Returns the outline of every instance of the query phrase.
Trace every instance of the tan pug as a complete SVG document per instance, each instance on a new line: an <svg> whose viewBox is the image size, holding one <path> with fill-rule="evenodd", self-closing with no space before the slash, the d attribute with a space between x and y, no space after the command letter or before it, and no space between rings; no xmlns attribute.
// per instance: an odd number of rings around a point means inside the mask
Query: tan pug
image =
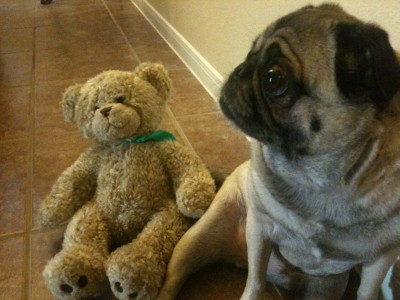
<svg viewBox="0 0 400 300"><path fill-rule="evenodd" d="M248 265L248 278L242 299L263 299L266 279L294 291L295 297L310 299L340 299L345 289L349 270L360 263L362 267L358 299L377 299L381 283L400 250L400 92L400 67L385 31L374 25L360 21L335 5L326 4L316 7L306 7L286 16L269 26L255 41L245 61L233 71L222 90L220 104L222 111L233 124L251 138L251 159L237 168L225 182L212 205L199 222L188 231L177 245L170 262L165 285L159 295L159 299L173 299L189 274L206 263L217 260L223 260Z"/></svg>

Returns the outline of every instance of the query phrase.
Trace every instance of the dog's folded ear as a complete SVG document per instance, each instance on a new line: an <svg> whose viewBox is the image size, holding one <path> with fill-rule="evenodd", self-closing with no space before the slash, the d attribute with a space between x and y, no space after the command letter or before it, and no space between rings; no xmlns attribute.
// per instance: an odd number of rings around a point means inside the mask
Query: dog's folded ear
<svg viewBox="0 0 400 300"><path fill-rule="evenodd" d="M336 40L337 48L335 65L336 79L340 90L346 97L360 101L364 101L367 99L373 100L378 109L383 109L389 101L400 88L400 65L396 57L396 54L389 43L388 34L376 25L360 23L339 23L336 28Z"/></svg>

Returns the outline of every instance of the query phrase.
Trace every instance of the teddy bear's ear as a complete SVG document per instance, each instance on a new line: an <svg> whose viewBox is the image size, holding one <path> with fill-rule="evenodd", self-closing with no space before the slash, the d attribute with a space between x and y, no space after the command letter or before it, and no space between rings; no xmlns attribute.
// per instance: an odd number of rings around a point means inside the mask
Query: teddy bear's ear
<svg viewBox="0 0 400 300"><path fill-rule="evenodd" d="M71 122L75 122L75 106L79 97L82 84L76 84L67 88L63 95L63 97L61 103L63 112L65 119Z"/></svg>
<svg viewBox="0 0 400 300"><path fill-rule="evenodd" d="M161 97L166 100L169 98L171 82L166 70L162 64L146 63L142 63L135 69L135 73L136 73L143 79L149 82L153 86L155 87Z"/></svg>

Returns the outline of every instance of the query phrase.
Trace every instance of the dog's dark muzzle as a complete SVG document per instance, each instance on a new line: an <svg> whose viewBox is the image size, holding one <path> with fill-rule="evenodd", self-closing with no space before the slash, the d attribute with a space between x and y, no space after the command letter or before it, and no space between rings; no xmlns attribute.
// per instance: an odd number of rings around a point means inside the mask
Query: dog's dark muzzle
<svg viewBox="0 0 400 300"><path fill-rule="evenodd" d="M292 153L296 152L297 147L305 142L301 133L296 129L280 123L274 118L268 99L263 95L260 85L261 80L255 60L250 61L252 62L247 61L237 66L231 74L222 89L221 96L219 101L221 109L225 116L247 135L256 139L265 144L272 144L279 148L289 156L293 156Z"/></svg>
<svg viewBox="0 0 400 300"><path fill-rule="evenodd" d="M246 68L245 63L241 63L236 67L230 76L232 79L239 80L245 76L246 74Z"/></svg>
<svg viewBox="0 0 400 300"><path fill-rule="evenodd" d="M221 109L225 116L241 129L246 134L259 140L264 143L272 142L272 135L277 134L270 108L267 99L264 99L260 86L258 72L260 62L257 56L248 57L246 61L237 66L231 74L221 91L220 104Z"/></svg>

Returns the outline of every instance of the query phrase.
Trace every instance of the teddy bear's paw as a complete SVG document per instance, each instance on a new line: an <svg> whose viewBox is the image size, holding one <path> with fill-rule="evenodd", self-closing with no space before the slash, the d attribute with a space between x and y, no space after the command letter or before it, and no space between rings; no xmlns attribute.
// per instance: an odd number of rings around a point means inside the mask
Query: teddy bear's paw
<svg viewBox="0 0 400 300"><path fill-rule="evenodd" d="M105 257L94 252L85 251L84 246L81 246L76 249L63 250L50 261L45 268L43 274L46 284L53 294L58 299L71 299L90 298L99 296L106 292L108 288L108 281L105 272L104 265Z"/></svg>
<svg viewBox="0 0 400 300"><path fill-rule="evenodd" d="M51 209L46 207L42 207L39 213L38 218L39 228L52 228L60 224L63 220L62 216L53 213Z"/></svg>
<svg viewBox="0 0 400 300"><path fill-rule="evenodd" d="M210 205L213 200L215 196L215 186L214 181L210 178L206 176L200 176L196 178L198 180L190 179L186 179L179 187L176 192L176 201L178 208L182 214L188 217L193 218L199 218L203 215Z"/></svg>
<svg viewBox="0 0 400 300"><path fill-rule="evenodd" d="M147 294L147 293L143 288L143 287L136 286L136 287L131 284L116 280L118 281L115 281L111 282L111 288L114 294L118 299L123 300L136 300L153 299L155 298Z"/></svg>
<svg viewBox="0 0 400 300"><path fill-rule="evenodd" d="M110 257L107 263L107 274L113 293L118 299L125 300L132 300L155 299L162 282L166 269L166 264L160 261L160 259L157 255L151 254L151 250L144 253L138 253L137 249L131 249L134 253L128 253L124 250L129 250L129 247L122 248L116 250Z"/></svg>
<svg viewBox="0 0 400 300"><path fill-rule="evenodd" d="M158 278L149 278L148 276L149 274L147 270L137 268L136 269L134 263L129 266L123 266L122 268L116 267L117 268L112 267L107 270L107 274L110 282L111 288L115 296L116 297L121 300L140 300L155 299L160 285Z"/></svg>
<svg viewBox="0 0 400 300"><path fill-rule="evenodd" d="M192 218L198 219L203 215L210 205L213 199L214 194L211 190L210 192L206 191L202 191L194 195L185 193L177 193L177 197L176 201L179 211L186 216Z"/></svg>

